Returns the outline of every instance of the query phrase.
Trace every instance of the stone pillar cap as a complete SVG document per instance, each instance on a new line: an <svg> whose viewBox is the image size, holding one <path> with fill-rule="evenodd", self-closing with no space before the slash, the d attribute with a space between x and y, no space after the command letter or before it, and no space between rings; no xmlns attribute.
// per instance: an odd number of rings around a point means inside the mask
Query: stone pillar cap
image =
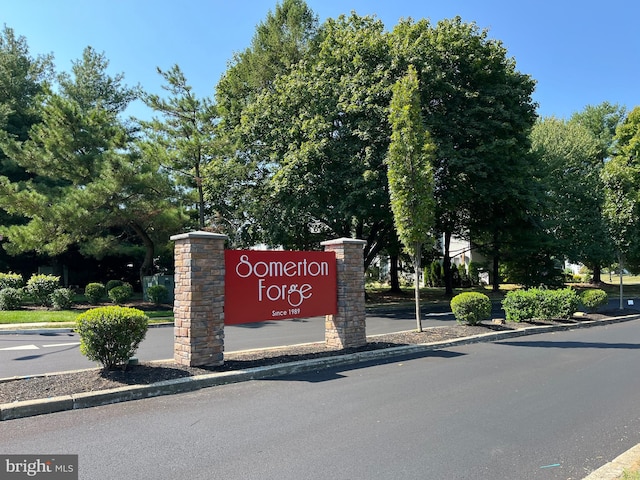
<svg viewBox="0 0 640 480"><path fill-rule="evenodd" d="M363 245L363 246L367 244L367 242L368 241L359 239L347 238L343 237L338 239L330 240L321 242L320 246L326 246L344 244L354 244Z"/></svg>
<svg viewBox="0 0 640 480"><path fill-rule="evenodd" d="M192 238L205 238L225 240L229 237L226 235L203 231L195 231L171 236L169 240L174 241Z"/></svg>

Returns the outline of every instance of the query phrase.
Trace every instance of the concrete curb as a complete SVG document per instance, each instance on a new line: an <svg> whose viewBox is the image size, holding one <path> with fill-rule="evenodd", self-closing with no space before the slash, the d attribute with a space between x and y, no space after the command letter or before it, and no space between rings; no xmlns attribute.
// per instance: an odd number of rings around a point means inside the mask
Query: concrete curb
<svg viewBox="0 0 640 480"><path fill-rule="evenodd" d="M612 461L604 465L587 476L582 480L614 480L620 478L625 470L630 468L640 457L640 444L638 444L617 457Z"/></svg>
<svg viewBox="0 0 640 480"><path fill-rule="evenodd" d="M603 320L597 320L568 325L537 326L517 330L493 332L451 340L424 344L394 347L378 350L367 351L299 361L235 371L219 372L203 375L169 380L148 385L135 385L100 391L80 393L73 395L9 403L0 405L0 421L15 419L69 410L93 407L128 401L187 392L214 386L302 373L330 368L389 359L396 357L412 355L463 345L482 342L490 342L542 333L605 325L638 319L640 315L631 315Z"/></svg>

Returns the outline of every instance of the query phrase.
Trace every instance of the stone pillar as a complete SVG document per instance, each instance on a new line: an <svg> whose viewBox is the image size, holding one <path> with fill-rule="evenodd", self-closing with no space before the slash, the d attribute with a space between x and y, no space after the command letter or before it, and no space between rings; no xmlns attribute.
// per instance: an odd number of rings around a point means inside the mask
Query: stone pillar
<svg viewBox="0 0 640 480"><path fill-rule="evenodd" d="M224 243L228 236L200 231L170 237L175 243L174 252L175 262L174 341L174 359L177 364L189 366L214 366L223 364L224 336L224 277L225 273L224 252Z"/></svg>
<svg viewBox="0 0 640 480"><path fill-rule="evenodd" d="M335 252L337 263L337 313L333 315L327 315L325 321L325 342L327 347L341 349L366 345L366 323L364 273L364 263L363 250L367 241L347 238L342 238L321 243L325 250Z"/></svg>

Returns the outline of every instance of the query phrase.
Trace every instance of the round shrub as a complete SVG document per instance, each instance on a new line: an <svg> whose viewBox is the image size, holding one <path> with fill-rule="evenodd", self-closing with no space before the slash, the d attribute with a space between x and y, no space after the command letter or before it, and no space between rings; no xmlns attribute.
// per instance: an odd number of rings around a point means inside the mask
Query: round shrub
<svg viewBox="0 0 640 480"><path fill-rule="evenodd" d="M491 301L486 295L475 292L464 292L454 297L451 301L451 308L458 323L465 323L471 325L475 325L486 319L489 319L491 314Z"/></svg>
<svg viewBox="0 0 640 480"><path fill-rule="evenodd" d="M26 285L26 292L33 300L36 303L43 306L49 306L51 303L51 295L55 290L59 288L59 284L60 278L57 276L41 274L31 276Z"/></svg>
<svg viewBox="0 0 640 480"><path fill-rule="evenodd" d="M601 306L608 304L608 296L606 292L600 289L590 289L583 292L580 299L582 303L590 312L594 312Z"/></svg>
<svg viewBox="0 0 640 480"><path fill-rule="evenodd" d="M137 309L117 306L106 306L88 310L77 317L75 330L79 333L81 343L80 348L81 353L91 360L100 362L105 369L112 369L118 366L126 367L128 361L134 354L141 342L145 337L148 327L148 317L141 311Z"/></svg>
<svg viewBox="0 0 640 480"><path fill-rule="evenodd" d="M106 284L106 291L108 292L112 289L116 287L122 286L124 282L120 280L109 280Z"/></svg>
<svg viewBox="0 0 640 480"><path fill-rule="evenodd" d="M23 298L23 293L22 289L15 288L11 287L7 287L0 290L0 310L16 310L21 306Z"/></svg>
<svg viewBox="0 0 640 480"><path fill-rule="evenodd" d="M90 304L95 305L99 303L105 295L107 291L105 287L102 283L96 283L89 283L85 288L85 296L89 301Z"/></svg>
<svg viewBox="0 0 640 480"><path fill-rule="evenodd" d="M0 290L7 288L11 288L18 289L24 287L24 281L21 275L9 272L11 273L0 273Z"/></svg>
<svg viewBox="0 0 640 480"><path fill-rule="evenodd" d="M69 288L60 288L55 290L51 295L51 303L55 309L60 310L64 310L68 309L73 305L74 291Z"/></svg>
<svg viewBox="0 0 640 480"><path fill-rule="evenodd" d="M162 285L152 285L147 288L147 295L148 299L156 305L160 304L167 300L168 296L168 290L166 286Z"/></svg>
<svg viewBox="0 0 640 480"><path fill-rule="evenodd" d="M130 286L123 285L112 288L108 291L108 295L111 301L117 305L121 305L127 302L131 297L133 292Z"/></svg>

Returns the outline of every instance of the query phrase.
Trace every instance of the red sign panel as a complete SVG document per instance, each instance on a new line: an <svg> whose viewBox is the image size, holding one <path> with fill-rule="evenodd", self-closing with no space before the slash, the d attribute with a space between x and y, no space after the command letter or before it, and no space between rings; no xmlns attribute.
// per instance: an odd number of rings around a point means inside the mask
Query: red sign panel
<svg viewBox="0 0 640 480"><path fill-rule="evenodd" d="M304 251L273 251L227 250L225 254L225 324L236 324L317 316L337 313L336 257L334 252Z"/></svg>

